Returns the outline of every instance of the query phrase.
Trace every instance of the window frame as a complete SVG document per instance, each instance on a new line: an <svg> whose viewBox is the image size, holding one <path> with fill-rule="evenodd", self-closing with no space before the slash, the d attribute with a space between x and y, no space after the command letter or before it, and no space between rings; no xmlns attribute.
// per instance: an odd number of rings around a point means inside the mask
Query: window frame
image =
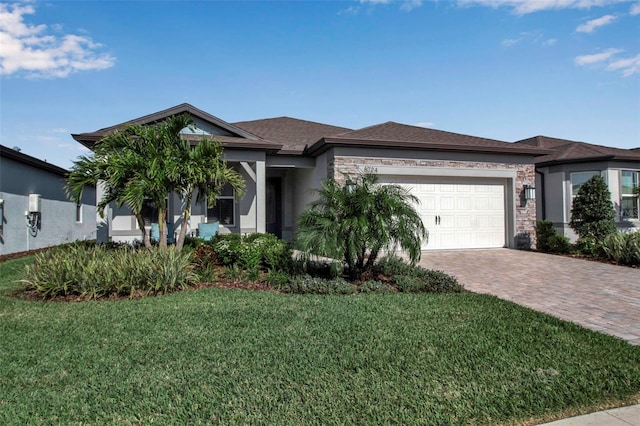
<svg viewBox="0 0 640 426"><path fill-rule="evenodd" d="M584 171L580 171L570 172L569 181L571 193L571 199L574 199L579 191L580 187L590 179L595 176L602 176L601 171L595 170L586 170ZM592 174L591 176L579 185L577 190L575 192L574 190L573 177L574 175L578 175L580 174Z"/></svg>
<svg viewBox="0 0 640 426"><path fill-rule="evenodd" d="M624 220L640 220L640 194L628 193L624 193L623 178L624 173L631 173L635 178L634 180L632 177L632 186L631 190L633 191L634 186L637 187L640 182L640 171L634 170L620 170L620 218ZM623 201L628 199L635 200L636 216L628 216L624 214L623 205Z"/></svg>
<svg viewBox="0 0 640 426"><path fill-rule="evenodd" d="M220 225L226 228L233 228L237 227L236 218L236 212L237 204L235 200L235 189L229 185L225 185L225 187L221 192L221 194L216 197L216 202L210 209L208 206L208 199L205 208L205 216L206 222L216 222L212 218L217 218ZM218 216L210 214L210 211L214 210L218 204L218 200L230 200L232 207L231 223L223 223ZM223 195L226 189L231 189L231 194Z"/></svg>

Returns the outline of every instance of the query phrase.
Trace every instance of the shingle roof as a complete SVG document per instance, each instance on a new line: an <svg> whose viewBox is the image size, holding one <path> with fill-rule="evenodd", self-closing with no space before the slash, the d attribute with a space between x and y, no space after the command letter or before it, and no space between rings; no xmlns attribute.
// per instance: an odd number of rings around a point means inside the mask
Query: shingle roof
<svg viewBox="0 0 640 426"><path fill-rule="evenodd" d="M0 145L0 158L4 157L41 169L54 173L61 176L67 176L68 172L67 170L63 168L39 159L23 153L17 150Z"/></svg>
<svg viewBox="0 0 640 426"><path fill-rule="evenodd" d="M283 145L282 154L301 154L306 147L316 142L322 138L352 130L351 129L315 122L287 117L272 118L232 123L233 125L259 136L267 140L278 143Z"/></svg>
<svg viewBox="0 0 640 426"><path fill-rule="evenodd" d="M327 137L310 147L309 152L316 152L325 148L329 145L350 145L386 148L402 148L435 150L495 152L534 155L543 155L549 152L535 147L524 146L502 141L437 130L397 123L392 121L357 130L345 132L331 137Z"/></svg>
<svg viewBox="0 0 640 426"><path fill-rule="evenodd" d="M543 136L537 136L516 142L516 144L543 148L544 149L550 149L554 152L534 159L537 166L566 163L605 160L640 161L640 152L633 149L621 149L591 144L583 142L554 138Z"/></svg>
<svg viewBox="0 0 640 426"><path fill-rule="evenodd" d="M77 134L72 134L73 138L90 149L100 139L118 129L132 124L147 125L152 125L172 116L184 113L189 114L211 124L227 131L231 136L213 136L227 147L236 147L236 145L251 148L277 150L281 149L282 145L277 143L262 139L248 131L235 126L187 103L184 103L176 106L115 125L92 132Z"/></svg>

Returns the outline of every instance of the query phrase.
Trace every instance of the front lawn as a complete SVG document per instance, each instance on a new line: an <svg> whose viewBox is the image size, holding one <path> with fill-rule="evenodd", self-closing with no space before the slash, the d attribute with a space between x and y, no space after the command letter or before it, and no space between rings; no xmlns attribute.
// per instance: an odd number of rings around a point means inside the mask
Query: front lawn
<svg viewBox="0 0 640 426"><path fill-rule="evenodd" d="M489 296L466 293L440 295L418 294L361 294L353 296L305 296L213 288L131 300L82 302L78 303L34 302L0 296L0 424L199 424L215 423L324 424L516 424L533 423L610 406L640 402L640 348ZM0 263L0 292L16 287L14 283L32 257Z"/></svg>

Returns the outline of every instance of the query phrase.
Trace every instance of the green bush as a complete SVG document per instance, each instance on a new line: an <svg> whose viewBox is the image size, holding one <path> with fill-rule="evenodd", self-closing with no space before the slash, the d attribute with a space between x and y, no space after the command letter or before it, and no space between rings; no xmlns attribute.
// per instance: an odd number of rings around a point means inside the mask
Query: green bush
<svg viewBox="0 0 640 426"><path fill-rule="evenodd" d="M548 252L551 253L563 254L567 254L572 252L573 247L568 237L564 235L559 234L555 234L548 239Z"/></svg>
<svg viewBox="0 0 640 426"><path fill-rule="evenodd" d="M222 235L218 235L214 241L213 244L219 260L223 265L227 266L234 265L238 260L240 253L240 247L242 243L242 236L238 234L226 234Z"/></svg>
<svg viewBox="0 0 640 426"><path fill-rule="evenodd" d="M556 231L552 221L545 220L537 221L536 226L536 247L538 251L542 252L547 253L551 252L549 242L550 238L556 235Z"/></svg>
<svg viewBox="0 0 640 426"><path fill-rule="evenodd" d="M451 293L462 292L464 288L455 278L441 271L430 270L417 266L412 266L396 256L388 256L380 261L374 269L375 272L389 277L394 281L397 286L399 291L405 292Z"/></svg>
<svg viewBox="0 0 640 426"><path fill-rule="evenodd" d="M380 260L374 267L374 272L378 274L383 274L389 276L408 275L412 275L414 269L411 265L404 261L400 258L396 256L387 256Z"/></svg>
<svg viewBox="0 0 640 426"><path fill-rule="evenodd" d="M580 238L591 237L597 240L602 240L608 235L616 232L615 219L615 212L611 198L611 194L605 181L601 176L594 176L582 185L573 201L571 215L570 226Z"/></svg>
<svg viewBox="0 0 640 426"><path fill-rule="evenodd" d="M383 294L394 293L395 291L394 287L388 284L381 281L370 280L365 282L358 287L358 291L361 293L366 294L374 293L379 294Z"/></svg>
<svg viewBox="0 0 640 426"><path fill-rule="evenodd" d="M606 259L612 260L622 264L631 265L640 265L640 232L629 233L627 234L619 232L608 236L607 236L600 245L600 255Z"/></svg>
<svg viewBox="0 0 640 426"><path fill-rule="evenodd" d="M583 255L592 257L597 256L599 245L597 241L593 238L587 237L583 237L585 238L581 238L574 244L573 251Z"/></svg>
<svg viewBox="0 0 640 426"><path fill-rule="evenodd" d="M122 248L113 250L83 245L71 245L36 254L33 263L27 266L24 281L29 289L37 290L44 298L74 295L90 299L113 295L130 296L139 291L150 293L164 293L185 287L197 280L195 274L189 269L190 255L181 253L171 248L160 248L139 250L131 248Z"/></svg>
<svg viewBox="0 0 640 426"><path fill-rule="evenodd" d="M455 278L441 271L425 270L423 273L411 275L401 275L393 277L399 292L414 293L458 293L463 291L463 286L459 284Z"/></svg>
<svg viewBox="0 0 640 426"><path fill-rule="evenodd" d="M249 270L263 270L274 269L286 271L292 268L292 253L290 245L271 234L254 233L243 237L238 234L230 234L219 236L213 244L219 260L223 265L228 266L237 265L239 268Z"/></svg>
<svg viewBox="0 0 640 426"><path fill-rule="evenodd" d="M283 288L287 286L292 278L288 273L282 272L275 270L270 270L264 275L263 280L267 283L273 288L278 290Z"/></svg>
<svg viewBox="0 0 640 426"><path fill-rule="evenodd" d="M211 283L216 281L218 277L218 274L216 269L208 265L207 267L196 270L196 274L199 282L204 283Z"/></svg>
<svg viewBox="0 0 640 426"><path fill-rule="evenodd" d="M339 295L352 294L356 292L356 287L345 280L341 278L331 279L318 278L307 275L302 275L304 276L293 277L288 284L282 287L281 290L286 293L305 294L337 294Z"/></svg>

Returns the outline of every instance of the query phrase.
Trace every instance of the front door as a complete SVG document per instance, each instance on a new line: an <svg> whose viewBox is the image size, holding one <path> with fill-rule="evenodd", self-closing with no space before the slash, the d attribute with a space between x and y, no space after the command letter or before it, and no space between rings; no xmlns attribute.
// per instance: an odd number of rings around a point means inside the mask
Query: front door
<svg viewBox="0 0 640 426"><path fill-rule="evenodd" d="M282 190L282 178L267 178L266 185L266 231L277 236L278 238L282 238L282 198L281 194Z"/></svg>

